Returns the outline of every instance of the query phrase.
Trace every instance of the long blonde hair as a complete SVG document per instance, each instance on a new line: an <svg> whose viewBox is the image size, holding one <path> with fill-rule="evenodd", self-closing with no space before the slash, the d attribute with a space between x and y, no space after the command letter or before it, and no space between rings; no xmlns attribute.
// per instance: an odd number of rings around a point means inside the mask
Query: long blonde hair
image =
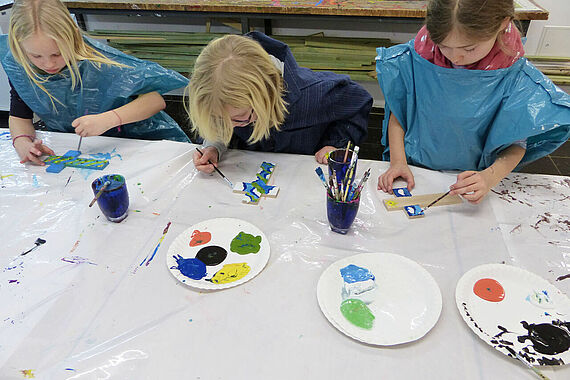
<svg viewBox="0 0 570 380"><path fill-rule="evenodd" d="M21 65L30 79L42 90L48 95L55 109L55 102L62 103L47 91L43 84L49 79L42 76L34 69L20 43L40 31L55 41L66 64L69 69L72 84L71 89L75 89L77 85L82 83L78 65L78 61L87 60L99 68L103 64L119 66L125 66L108 58L84 42L81 32L71 17L66 7L58 0L15 0L11 12L9 31L9 43L12 54L17 62Z"/></svg>
<svg viewBox="0 0 570 380"><path fill-rule="evenodd" d="M205 47L195 62L194 69L185 92L187 99L184 103L192 124L192 130L207 140L221 142L228 145L233 133L233 125L230 116L225 107L244 108L251 107L258 116L248 143L255 143L269 136L272 128L279 129L285 118L287 111L283 96L285 91L281 72L275 66L269 55L257 41L244 36L228 35L212 41Z"/></svg>

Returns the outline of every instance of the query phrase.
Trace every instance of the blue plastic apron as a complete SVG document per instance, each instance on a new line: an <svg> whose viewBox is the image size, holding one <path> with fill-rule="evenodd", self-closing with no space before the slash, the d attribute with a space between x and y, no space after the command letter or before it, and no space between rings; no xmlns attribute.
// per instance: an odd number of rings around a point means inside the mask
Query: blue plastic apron
<svg viewBox="0 0 570 380"><path fill-rule="evenodd" d="M112 60L129 67L105 65L98 68L89 61L80 61L78 64L83 86L78 85L72 90L68 67L55 75L46 75L47 81L43 85L50 93L63 104L55 103L55 110L47 94L34 84L27 75L21 65L16 62L9 48L7 35L0 35L0 61L10 81L21 98L46 125L49 131L74 132L71 122L80 116L105 112L127 104L139 95L155 91L161 94L187 85L188 80L178 73L164 68L157 64L132 57L97 41L85 37L85 42ZM116 127L103 134L107 136L111 136L153 140L164 139L189 142L188 137L171 117L162 111L147 119L122 126L120 133Z"/></svg>
<svg viewBox="0 0 570 380"><path fill-rule="evenodd" d="M490 166L501 151L520 140L527 140L527 150L519 166L537 159L552 152L570 137L570 96L561 90L524 58L520 59L509 68L488 71L444 68L430 63L415 52L413 40L406 44L377 49L377 77L386 100L382 144L386 147L383 158L389 161L388 120L392 112L405 130L404 144L408 163L437 170L482 170Z"/></svg>

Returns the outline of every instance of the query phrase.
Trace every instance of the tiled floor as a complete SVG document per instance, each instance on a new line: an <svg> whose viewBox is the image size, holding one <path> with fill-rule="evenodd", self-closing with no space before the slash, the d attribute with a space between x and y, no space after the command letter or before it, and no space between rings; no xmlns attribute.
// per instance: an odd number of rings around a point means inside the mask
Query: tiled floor
<svg viewBox="0 0 570 380"><path fill-rule="evenodd" d="M529 173L559 175L570 176L570 141L568 141L553 153L524 167L521 172ZM383 149L380 144L381 130L381 122L383 118L383 111L374 109L370 116L369 123L369 131L367 140L362 144L360 157L366 159L370 159L379 160ZM179 105L174 102L169 102L167 109L170 115L182 125L186 125L187 121L185 113L181 111ZM4 128L7 127L7 120L8 116L7 112L0 112L0 127Z"/></svg>

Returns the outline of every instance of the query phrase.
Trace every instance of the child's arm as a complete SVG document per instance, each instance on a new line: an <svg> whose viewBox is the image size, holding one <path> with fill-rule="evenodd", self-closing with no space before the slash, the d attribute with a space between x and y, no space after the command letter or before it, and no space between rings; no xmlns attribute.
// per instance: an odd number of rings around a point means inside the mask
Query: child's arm
<svg viewBox="0 0 570 380"><path fill-rule="evenodd" d="M140 95L134 100L127 104L112 110L98 114L86 115L75 119L72 123L76 133L84 137L101 135L108 130L117 126L147 119L164 109L166 105L164 100L158 92L152 92Z"/></svg>
<svg viewBox="0 0 570 380"><path fill-rule="evenodd" d="M449 195L459 194L472 203L476 204L480 202L489 191L493 187L497 184L516 167L523 157L526 151L526 149L518 145L511 145L500 153L495 161L491 166L484 170L479 172L473 171L466 171L459 174L456 183L449 188L452 190Z"/></svg>
<svg viewBox="0 0 570 380"><path fill-rule="evenodd" d="M54 155L53 150L42 144L42 141L36 138L34 126L31 119L25 119L13 116L9 116L9 125L10 133L12 137L13 145L20 159L20 163L32 162L38 165L46 165L43 161L38 158L45 154Z"/></svg>
<svg viewBox="0 0 570 380"><path fill-rule="evenodd" d="M391 113L388 128L388 138L390 150L390 168L378 177L378 189L392 194L392 183L396 178L401 177L406 181L408 190L412 190L415 185L414 177L407 163L404 144L404 137L405 133L399 122L395 116Z"/></svg>

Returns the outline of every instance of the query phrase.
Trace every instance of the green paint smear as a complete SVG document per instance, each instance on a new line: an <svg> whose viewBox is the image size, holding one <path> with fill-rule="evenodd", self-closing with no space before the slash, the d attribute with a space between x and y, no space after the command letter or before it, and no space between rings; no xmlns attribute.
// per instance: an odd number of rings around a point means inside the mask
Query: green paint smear
<svg viewBox="0 0 570 380"><path fill-rule="evenodd" d="M255 236L246 233L242 231L231 241L230 246L230 250L239 254L242 255L259 252L260 248L261 236Z"/></svg>
<svg viewBox="0 0 570 380"><path fill-rule="evenodd" d="M344 317L350 322L356 326L365 329L372 329L374 321L375 318L368 307L363 301L356 299L347 299L341 303L340 310Z"/></svg>

